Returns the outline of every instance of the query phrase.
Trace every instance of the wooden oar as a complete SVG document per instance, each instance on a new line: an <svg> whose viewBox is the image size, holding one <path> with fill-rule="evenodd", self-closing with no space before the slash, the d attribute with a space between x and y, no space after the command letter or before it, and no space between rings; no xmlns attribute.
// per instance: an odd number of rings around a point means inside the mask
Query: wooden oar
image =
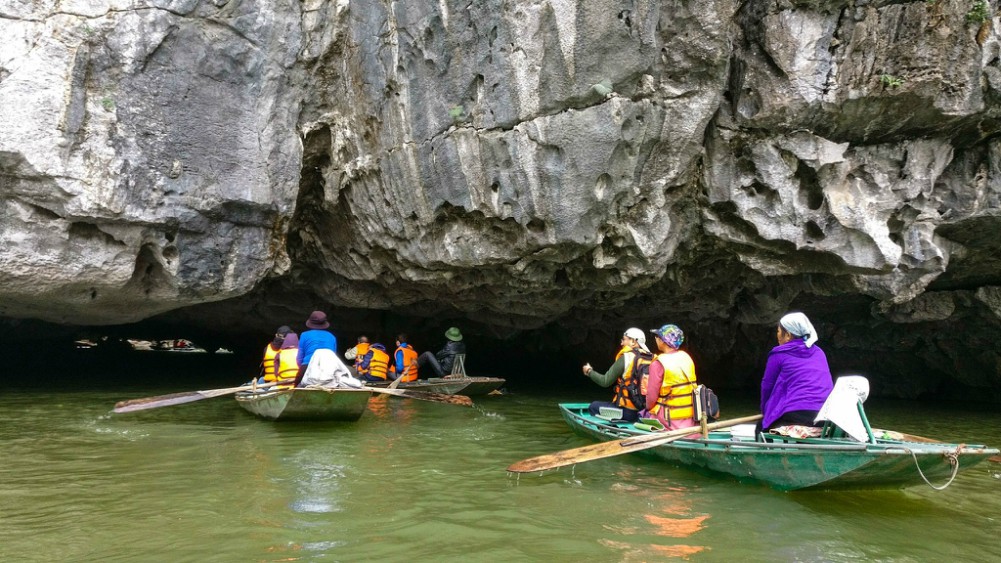
<svg viewBox="0 0 1001 563"><path fill-rule="evenodd" d="M245 385L236 387L176 393L171 394L121 401L115 404L113 413L123 413L151 409L197 401L209 398L233 394L246 390L266 388L282 384L288 384L288 382L272 382L256 385Z"/></svg>
<svg viewBox="0 0 1001 563"><path fill-rule="evenodd" d="M922 443L941 443L941 441L935 439L898 432L896 433L902 436L902 440L906 441ZM1001 463L1001 455L996 456L987 457L986 461L994 463Z"/></svg>
<svg viewBox="0 0 1001 563"><path fill-rule="evenodd" d="M458 406L473 407L473 400L467 396L461 395L450 395L401 389L395 389L372 387L367 386L363 388L374 393L379 393L413 399L444 403Z"/></svg>
<svg viewBox="0 0 1001 563"><path fill-rule="evenodd" d="M639 436L634 436L614 441L604 442L522 460L513 464L506 469L510 472L523 473L542 471L619 455L636 452L662 445L702 431L701 425ZM762 418L760 414L707 424L706 429L712 430L756 421Z"/></svg>

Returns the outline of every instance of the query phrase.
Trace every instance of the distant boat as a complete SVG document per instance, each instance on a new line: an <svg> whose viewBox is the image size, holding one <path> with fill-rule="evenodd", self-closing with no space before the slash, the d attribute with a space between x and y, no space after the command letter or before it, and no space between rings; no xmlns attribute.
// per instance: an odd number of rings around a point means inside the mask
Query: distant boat
<svg viewBox="0 0 1001 563"><path fill-rule="evenodd" d="M310 388L280 388L275 390L238 392L234 397L240 406L249 412L263 418L280 421L291 420L308 421L357 421L365 411L371 392L363 389L354 389L338 388L333 389L308 387Z"/></svg>
<svg viewBox="0 0 1001 563"><path fill-rule="evenodd" d="M736 426L709 432L707 437L683 438L636 452L641 455L683 466L734 476L739 479L765 483L779 490L822 489L871 489L902 488L926 483L934 487L951 481L960 470L965 470L999 453L998 449L975 444L964 445L939 442L887 431L872 431L859 403L858 407L869 439L863 443L848 437L797 438L767 433L765 442L755 441L753 433L741 433ZM560 405L561 415L576 433L602 441L610 441L639 436L650 436L650 432L636 428L633 423L616 421L589 414L588 404L568 403ZM891 436L899 439L887 439L882 436Z"/></svg>

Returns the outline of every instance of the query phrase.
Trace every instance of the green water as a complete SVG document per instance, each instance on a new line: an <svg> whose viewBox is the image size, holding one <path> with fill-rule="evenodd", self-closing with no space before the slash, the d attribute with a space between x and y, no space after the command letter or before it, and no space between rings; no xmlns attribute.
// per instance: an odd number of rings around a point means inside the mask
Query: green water
<svg viewBox="0 0 1001 563"><path fill-rule="evenodd" d="M572 435L557 413L556 402L605 397L603 390L588 387L575 394L513 389L510 395L482 399L471 409L385 397L373 400L361 421L351 424L274 423L253 418L227 397L127 415L109 413L115 401L180 389L137 388L126 391L4 391L0 399L0 561L653 561L680 558L696 561L1001 561L1001 464L983 464L964 473L943 493L924 486L890 492L784 493L632 457L603 460L539 476L509 476L503 468L519 459L588 443ZM871 402L868 413L875 426L946 439L1001 445L1001 413L992 410L970 414L947 408ZM751 409L730 409L726 416L752 414Z"/></svg>

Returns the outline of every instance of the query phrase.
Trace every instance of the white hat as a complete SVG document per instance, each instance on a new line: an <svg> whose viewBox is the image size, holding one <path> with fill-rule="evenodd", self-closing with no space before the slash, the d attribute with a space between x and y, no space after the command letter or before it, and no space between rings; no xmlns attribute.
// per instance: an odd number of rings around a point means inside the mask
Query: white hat
<svg viewBox="0 0 1001 563"><path fill-rule="evenodd" d="M630 328L625 331L624 336L629 338L634 339L643 344L645 344L646 338L645 333L641 329L637 328Z"/></svg>

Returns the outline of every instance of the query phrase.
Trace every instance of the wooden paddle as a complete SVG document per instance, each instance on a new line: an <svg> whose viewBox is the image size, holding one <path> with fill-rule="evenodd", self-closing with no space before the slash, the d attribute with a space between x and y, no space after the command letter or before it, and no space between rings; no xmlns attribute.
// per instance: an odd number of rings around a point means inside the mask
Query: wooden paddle
<svg viewBox="0 0 1001 563"><path fill-rule="evenodd" d="M272 382L256 385L245 385L237 387L176 393L171 394L121 401L115 404L113 413L123 413L157 408L187 403L215 397L233 394L241 391L266 388L281 384L288 384L288 382Z"/></svg>
<svg viewBox="0 0 1001 563"><path fill-rule="evenodd" d="M521 460L508 467L507 471L519 473L537 472L610 457L622 454L637 452L675 441L689 435L701 433L702 426L693 426L685 428L639 436L634 436L614 441L598 443L554 453ZM760 414L707 424L706 429L711 430L757 421L762 418Z"/></svg>
<svg viewBox="0 0 1001 563"><path fill-rule="evenodd" d="M398 387L402 380L405 375L406 374L402 374L399 376L386 387L389 389L395 389Z"/></svg>
<svg viewBox="0 0 1001 563"><path fill-rule="evenodd" d="M467 396L461 395L450 395L401 389L395 389L371 387L365 386L363 389L373 392L413 399L444 403L458 406L473 407L473 400Z"/></svg>
<svg viewBox="0 0 1001 563"><path fill-rule="evenodd" d="M896 433L902 436L902 440L921 443L941 443L941 441L935 439L898 432ZM992 456L987 458L986 461L994 463L1001 463L1001 455L997 456Z"/></svg>

